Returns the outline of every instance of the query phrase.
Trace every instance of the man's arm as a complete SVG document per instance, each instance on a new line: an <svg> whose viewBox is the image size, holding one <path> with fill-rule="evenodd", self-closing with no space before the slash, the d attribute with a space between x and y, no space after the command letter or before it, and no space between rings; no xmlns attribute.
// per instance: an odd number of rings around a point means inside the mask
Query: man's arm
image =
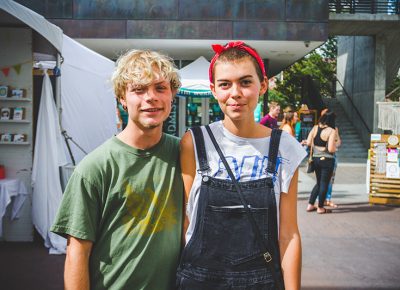
<svg viewBox="0 0 400 290"><path fill-rule="evenodd" d="M297 222L297 194L298 172L297 169L292 178L288 193L282 193L280 196L280 216L279 237L279 241L281 261L286 290L299 290L301 283L301 269L302 259L301 240Z"/></svg>
<svg viewBox="0 0 400 290"><path fill-rule="evenodd" d="M90 290L89 267L89 259L93 243L93 242L86 240L78 239L72 236L68 236L66 257L64 275L64 284L65 290Z"/></svg>

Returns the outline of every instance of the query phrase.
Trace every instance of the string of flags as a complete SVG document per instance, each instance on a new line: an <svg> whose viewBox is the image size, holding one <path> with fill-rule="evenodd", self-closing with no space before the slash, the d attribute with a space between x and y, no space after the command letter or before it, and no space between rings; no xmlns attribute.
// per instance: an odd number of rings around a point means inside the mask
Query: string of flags
<svg viewBox="0 0 400 290"><path fill-rule="evenodd" d="M22 65L26 64L27 63L31 63L31 61L25 61L27 62L19 63L14 65L3 67L0 68L1 72L3 73L5 77L8 77L9 73L10 73L11 69L15 69L13 70L19 75L21 71Z"/></svg>

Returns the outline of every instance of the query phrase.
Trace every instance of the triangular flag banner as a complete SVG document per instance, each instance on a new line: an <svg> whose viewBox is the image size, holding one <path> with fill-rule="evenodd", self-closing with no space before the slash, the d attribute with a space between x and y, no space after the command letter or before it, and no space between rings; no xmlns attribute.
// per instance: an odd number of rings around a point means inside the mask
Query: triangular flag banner
<svg viewBox="0 0 400 290"><path fill-rule="evenodd" d="M18 65L14 65L13 67L17 74L19 75L21 70L21 64L16 64Z"/></svg>
<svg viewBox="0 0 400 290"><path fill-rule="evenodd" d="M3 73L7 78L10 70L10 68L9 67L6 67L1 69Z"/></svg>

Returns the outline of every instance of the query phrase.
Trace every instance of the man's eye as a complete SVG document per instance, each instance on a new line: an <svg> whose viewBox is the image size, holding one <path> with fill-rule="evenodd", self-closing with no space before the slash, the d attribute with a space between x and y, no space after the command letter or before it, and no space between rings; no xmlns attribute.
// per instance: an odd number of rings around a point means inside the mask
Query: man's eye
<svg viewBox="0 0 400 290"><path fill-rule="evenodd" d="M217 85L222 88L229 86L228 85L230 84L226 82L222 82Z"/></svg>
<svg viewBox="0 0 400 290"><path fill-rule="evenodd" d="M163 91L167 89L165 86L158 86L156 89L159 91Z"/></svg>
<svg viewBox="0 0 400 290"><path fill-rule="evenodd" d="M142 88L134 88L133 91L134 92L138 94L143 93L145 90Z"/></svg>

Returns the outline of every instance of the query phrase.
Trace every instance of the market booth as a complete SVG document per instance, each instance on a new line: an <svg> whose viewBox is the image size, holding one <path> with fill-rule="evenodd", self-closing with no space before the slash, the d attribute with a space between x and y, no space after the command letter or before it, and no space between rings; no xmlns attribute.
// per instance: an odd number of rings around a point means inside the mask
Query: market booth
<svg viewBox="0 0 400 290"><path fill-rule="evenodd" d="M187 129L194 126L204 125L223 119L223 114L217 102L213 96L210 89L210 83L208 73L210 62L202 56L200 57L188 65L179 70L182 85L177 94L179 105L179 136L182 136Z"/></svg>
<svg viewBox="0 0 400 290"><path fill-rule="evenodd" d="M368 183L369 202L372 204L383 204L400 205L400 102L378 102L378 127L384 130L391 131L392 134L371 134L371 141L369 153L367 174L368 178L367 185Z"/></svg>
<svg viewBox="0 0 400 290"><path fill-rule="evenodd" d="M0 240L9 241L33 241L33 225L45 241L45 245L54 253L65 251L65 240L48 232L62 197L60 168L66 168L68 164L77 163L87 154L117 132L115 99L110 86L109 79L114 67L114 63L83 46L62 33L61 29L47 21L40 15L13 1L4 0L0 1L0 37L2 45L0 52L0 222Z"/></svg>

